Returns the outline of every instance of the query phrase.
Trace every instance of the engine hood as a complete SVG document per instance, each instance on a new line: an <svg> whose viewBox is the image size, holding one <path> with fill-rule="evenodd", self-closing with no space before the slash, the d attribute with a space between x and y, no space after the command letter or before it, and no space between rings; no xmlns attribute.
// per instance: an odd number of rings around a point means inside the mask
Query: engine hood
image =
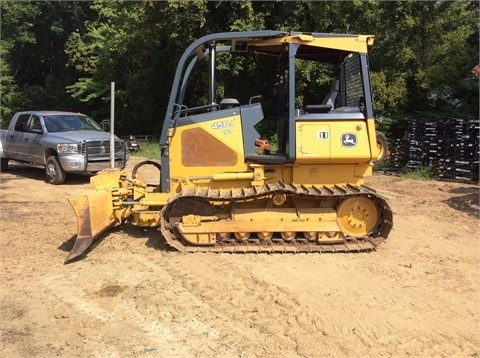
<svg viewBox="0 0 480 358"><path fill-rule="evenodd" d="M70 131L50 133L49 135L52 140L59 143L62 141L73 142L97 140L103 140L110 141L110 133L106 132L97 131L91 130L76 130L74 131ZM121 141L116 135L114 137L116 141Z"/></svg>

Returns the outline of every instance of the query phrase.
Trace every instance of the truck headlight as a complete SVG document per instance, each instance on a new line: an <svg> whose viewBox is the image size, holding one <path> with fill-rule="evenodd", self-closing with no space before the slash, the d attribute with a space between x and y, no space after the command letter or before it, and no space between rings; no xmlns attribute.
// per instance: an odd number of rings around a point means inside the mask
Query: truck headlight
<svg viewBox="0 0 480 358"><path fill-rule="evenodd" d="M60 154L74 154L79 153L78 146L78 144L75 144L63 143L61 144L57 144L57 152Z"/></svg>

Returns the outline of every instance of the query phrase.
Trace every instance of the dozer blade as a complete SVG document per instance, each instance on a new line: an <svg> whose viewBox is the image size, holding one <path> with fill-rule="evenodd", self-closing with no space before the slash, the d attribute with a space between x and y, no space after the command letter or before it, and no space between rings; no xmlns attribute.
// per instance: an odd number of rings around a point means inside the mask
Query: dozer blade
<svg viewBox="0 0 480 358"><path fill-rule="evenodd" d="M82 194L70 197L68 200L72 206L77 217L78 225L78 231L76 240L73 247L65 261L66 263L74 259L84 253L96 238L105 230L115 225L117 220L113 214L112 199L110 190L99 190L91 189Z"/></svg>

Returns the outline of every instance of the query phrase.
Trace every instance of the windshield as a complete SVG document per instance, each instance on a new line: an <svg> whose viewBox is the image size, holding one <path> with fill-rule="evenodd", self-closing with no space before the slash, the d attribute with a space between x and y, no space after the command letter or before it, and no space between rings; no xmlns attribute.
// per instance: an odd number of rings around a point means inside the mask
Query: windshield
<svg viewBox="0 0 480 358"><path fill-rule="evenodd" d="M78 114L63 114L61 115L52 115L44 116L44 121L48 132L76 131L77 130L88 130L103 131L103 129L92 119L87 116Z"/></svg>

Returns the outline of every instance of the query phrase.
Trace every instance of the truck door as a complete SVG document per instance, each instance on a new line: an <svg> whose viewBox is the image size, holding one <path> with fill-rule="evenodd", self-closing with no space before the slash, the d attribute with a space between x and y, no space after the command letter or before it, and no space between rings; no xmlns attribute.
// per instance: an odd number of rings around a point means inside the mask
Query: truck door
<svg viewBox="0 0 480 358"><path fill-rule="evenodd" d="M44 155L42 147L43 134L43 130L40 118L36 115L32 115L29 120L27 125L27 129L24 134L23 145L23 150L26 155L26 160L33 163L41 164L45 164Z"/></svg>
<svg viewBox="0 0 480 358"><path fill-rule="evenodd" d="M24 150L24 136L27 129L28 121L30 117L30 114L23 114L18 117L14 127L8 131L7 138L6 138L8 154L9 158L16 160L23 161L27 161L26 156Z"/></svg>

